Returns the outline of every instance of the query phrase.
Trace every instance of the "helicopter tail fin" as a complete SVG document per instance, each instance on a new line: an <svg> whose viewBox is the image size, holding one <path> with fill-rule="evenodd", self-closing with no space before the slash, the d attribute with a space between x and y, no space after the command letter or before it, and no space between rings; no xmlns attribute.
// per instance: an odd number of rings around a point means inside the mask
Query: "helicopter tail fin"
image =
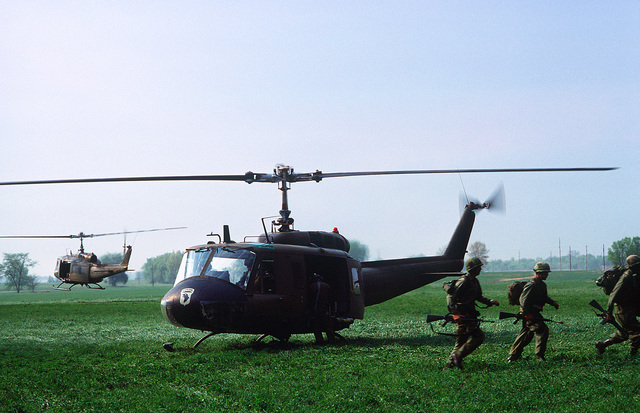
<svg viewBox="0 0 640 413"><path fill-rule="evenodd" d="M122 261L121 265L125 267L128 267L128 263L129 263L132 252L132 247L130 246L126 246L126 250L123 257L123 261Z"/></svg>
<svg viewBox="0 0 640 413"><path fill-rule="evenodd" d="M447 258L463 260L466 253L469 240L475 220L475 214L474 209L478 209L475 204L472 203L466 206L459 222L452 236L444 254Z"/></svg>

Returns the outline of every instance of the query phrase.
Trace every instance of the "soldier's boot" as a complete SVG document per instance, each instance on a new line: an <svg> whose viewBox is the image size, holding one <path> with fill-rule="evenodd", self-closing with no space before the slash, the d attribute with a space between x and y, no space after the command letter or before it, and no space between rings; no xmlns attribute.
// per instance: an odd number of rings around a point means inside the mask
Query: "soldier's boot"
<svg viewBox="0 0 640 413"><path fill-rule="evenodd" d="M444 370L447 370L453 368L454 366L452 359L454 352L455 354L455 349L451 354L447 361L447 362L444 367Z"/></svg>
<svg viewBox="0 0 640 413"><path fill-rule="evenodd" d="M595 343L595 346L597 350L597 354L600 355L602 355L605 351L606 347L614 343L609 339L608 339L604 341L599 341Z"/></svg>
<svg viewBox="0 0 640 413"><path fill-rule="evenodd" d="M458 354L458 353L454 351L455 352L451 353L451 363L455 366L461 370L462 370L462 356Z"/></svg>

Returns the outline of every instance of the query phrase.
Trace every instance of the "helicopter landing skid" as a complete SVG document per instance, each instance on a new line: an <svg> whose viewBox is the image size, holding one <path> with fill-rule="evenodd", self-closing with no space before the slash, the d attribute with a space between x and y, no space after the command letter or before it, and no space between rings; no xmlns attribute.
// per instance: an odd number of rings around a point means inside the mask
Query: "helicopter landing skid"
<svg viewBox="0 0 640 413"><path fill-rule="evenodd" d="M52 286L54 290L69 291L75 286L80 284L73 283L70 287L66 288L64 288L60 287L66 282L62 282L57 286ZM86 288L91 289L98 289L102 290L106 289L102 286L96 283L92 283L90 284L81 284L79 285L84 285Z"/></svg>
<svg viewBox="0 0 640 413"><path fill-rule="evenodd" d="M71 285L69 288L61 288L62 285L66 283L62 282L58 286L52 285L53 289L57 290L66 291L70 291L76 284Z"/></svg>
<svg viewBox="0 0 640 413"><path fill-rule="evenodd" d="M340 340L343 342L348 344L348 342L346 338L340 334L336 332L334 332L335 336Z"/></svg>
<svg viewBox="0 0 640 413"><path fill-rule="evenodd" d="M260 336L255 342L257 343L261 342L264 338L271 336L272 336L277 340L284 343L288 342L288 341L291 336L290 334L280 335L277 336L272 334L267 334L265 333Z"/></svg>
<svg viewBox="0 0 640 413"><path fill-rule="evenodd" d="M205 340L210 337L216 334L218 334L218 332L211 332L209 333L200 339L194 344L192 348L194 349L198 346Z"/></svg>

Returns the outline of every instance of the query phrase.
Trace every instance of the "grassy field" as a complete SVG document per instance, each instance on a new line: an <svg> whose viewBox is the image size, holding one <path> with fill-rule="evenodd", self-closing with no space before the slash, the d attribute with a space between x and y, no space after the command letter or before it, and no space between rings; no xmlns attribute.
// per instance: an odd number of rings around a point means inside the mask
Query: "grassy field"
<svg viewBox="0 0 640 413"><path fill-rule="evenodd" d="M562 325L550 323L551 333L546 363L536 363L531 343L518 363L507 364L508 349L520 328L506 319L483 325L488 337L483 345L465 360L465 371L442 369L454 343L451 337L434 334L425 321L425 314L445 314L445 295L439 282L366 310L365 318L343 332L349 343L335 346L314 346L312 336L293 336L289 347L268 342L255 345L256 336L224 335L208 339L195 351L189 347L203 334L169 325L161 315L159 301L169 287L127 286L97 291L75 288L70 292L0 293L0 411L14 412L121 411L183 412L200 411L324 411L339 412L362 411L427 412L436 411L499 412L503 411L572 412L636 411L640 400L639 358L629 357L627 345L611 346L603 356L597 356L593 343L608 336L613 328L600 325L587 304L594 297L604 306L607 297L593 283L598 273L577 272L553 272L548 281L550 295L560 303L560 309L547 308L545 316L566 322ZM482 274L480 278L486 296L500 300L501 307L482 310L484 318L497 320L498 311L518 311L506 303L507 278L528 277L529 273ZM168 353L161 346L165 341L175 342L176 352Z"/></svg>

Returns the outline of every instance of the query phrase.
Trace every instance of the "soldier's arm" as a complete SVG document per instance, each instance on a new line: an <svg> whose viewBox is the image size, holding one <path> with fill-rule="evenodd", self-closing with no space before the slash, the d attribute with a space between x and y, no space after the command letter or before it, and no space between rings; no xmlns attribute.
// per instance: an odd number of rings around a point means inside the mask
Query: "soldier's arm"
<svg viewBox="0 0 640 413"><path fill-rule="evenodd" d="M500 304L495 300L490 299L483 296L482 288L479 282L477 280L477 288L475 300L487 306L498 305Z"/></svg>
<svg viewBox="0 0 640 413"><path fill-rule="evenodd" d="M498 302L495 300L490 299L485 297L481 297L476 300L477 301L488 306L495 305L497 305Z"/></svg>
<svg viewBox="0 0 640 413"><path fill-rule="evenodd" d="M533 302L532 297L533 283L527 283L524 287L519 300L521 309L522 307L522 312L526 314L530 314L534 312L534 310L532 306Z"/></svg>

